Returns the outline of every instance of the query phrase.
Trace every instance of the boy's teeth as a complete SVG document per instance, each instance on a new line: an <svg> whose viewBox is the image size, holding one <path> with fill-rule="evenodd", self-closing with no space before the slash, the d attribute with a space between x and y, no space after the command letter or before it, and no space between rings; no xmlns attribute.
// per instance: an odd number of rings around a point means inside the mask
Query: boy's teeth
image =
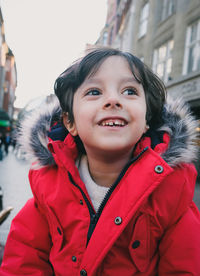
<svg viewBox="0 0 200 276"><path fill-rule="evenodd" d="M100 125L105 126L124 126L125 124L125 122L121 120L117 120L113 121L106 121L102 122L102 124Z"/></svg>

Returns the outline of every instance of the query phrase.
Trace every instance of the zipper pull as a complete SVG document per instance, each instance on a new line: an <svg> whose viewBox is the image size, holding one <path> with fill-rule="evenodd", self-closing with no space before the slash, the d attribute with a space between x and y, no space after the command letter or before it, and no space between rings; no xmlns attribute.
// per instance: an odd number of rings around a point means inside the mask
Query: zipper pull
<svg viewBox="0 0 200 276"><path fill-rule="evenodd" d="M92 224L96 224L97 220L96 214L92 214L91 218L91 222Z"/></svg>

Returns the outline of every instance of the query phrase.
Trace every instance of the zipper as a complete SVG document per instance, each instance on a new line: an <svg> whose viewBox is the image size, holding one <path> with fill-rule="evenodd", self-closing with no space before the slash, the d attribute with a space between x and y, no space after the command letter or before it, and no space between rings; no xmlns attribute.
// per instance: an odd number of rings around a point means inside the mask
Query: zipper
<svg viewBox="0 0 200 276"><path fill-rule="evenodd" d="M85 201L89 211L90 217L90 223L87 236L87 242L86 247L90 239L95 227L97 222L96 221L96 215L94 210L87 197L81 188L81 187L78 186L73 179L71 174L68 170L68 176L71 182L74 186L78 188L82 195Z"/></svg>
<svg viewBox="0 0 200 276"><path fill-rule="evenodd" d="M147 147L145 148L144 148L142 152L135 157L130 160L125 166L122 170L116 181L113 184L107 192L97 211L96 216L99 219L100 216L109 198L116 187L121 180L122 178L125 174L128 169L134 162L138 160L143 153L149 148Z"/></svg>
<svg viewBox="0 0 200 276"><path fill-rule="evenodd" d="M70 180L73 185L79 189L85 201L89 211L90 215L90 224L87 236L87 242L86 247L90 239L98 221L107 202L114 190L123 177L130 166L140 158L143 154L143 153L147 151L148 147L146 147L135 157L130 160L125 166L122 170L120 174L116 180L107 192L96 213L95 212L87 197L83 191L74 181L69 171L68 174Z"/></svg>
<svg viewBox="0 0 200 276"><path fill-rule="evenodd" d="M68 174L70 180L73 185L79 189L86 203L89 210L90 216L95 214L94 210L91 204L90 203L90 202L87 197L83 191L75 182L72 177L71 173L69 171Z"/></svg>

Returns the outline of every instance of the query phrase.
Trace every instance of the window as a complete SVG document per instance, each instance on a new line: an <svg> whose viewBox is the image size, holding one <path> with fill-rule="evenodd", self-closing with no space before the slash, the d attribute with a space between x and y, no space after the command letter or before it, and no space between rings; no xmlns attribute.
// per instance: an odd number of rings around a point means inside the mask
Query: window
<svg viewBox="0 0 200 276"><path fill-rule="evenodd" d="M171 40L164 44L160 47L154 50L153 63L153 71L165 82L169 81L171 78L170 73L171 75L172 63L172 54L174 42L175 41Z"/></svg>
<svg viewBox="0 0 200 276"><path fill-rule="evenodd" d="M183 73L184 75L195 71L200 70L200 20L198 20L198 21L188 27L186 35L185 52L184 60Z"/></svg>
<svg viewBox="0 0 200 276"><path fill-rule="evenodd" d="M1 47L3 39L2 38L2 29L0 24L0 47Z"/></svg>
<svg viewBox="0 0 200 276"><path fill-rule="evenodd" d="M112 45L113 39L113 28L112 26L109 36L109 45Z"/></svg>
<svg viewBox="0 0 200 276"><path fill-rule="evenodd" d="M140 19L139 34L139 38L145 35L147 31L148 20L149 12L149 3L147 2L143 7L141 12Z"/></svg>
<svg viewBox="0 0 200 276"><path fill-rule="evenodd" d="M102 43L105 47L107 45L108 39L108 32L107 31L103 33L103 39Z"/></svg>
<svg viewBox="0 0 200 276"><path fill-rule="evenodd" d="M162 15L161 19L162 21L169 17L171 15L175 12L175 0L163 0L162 3L163 7L162 5L162 13L161 17Z"/></svg>

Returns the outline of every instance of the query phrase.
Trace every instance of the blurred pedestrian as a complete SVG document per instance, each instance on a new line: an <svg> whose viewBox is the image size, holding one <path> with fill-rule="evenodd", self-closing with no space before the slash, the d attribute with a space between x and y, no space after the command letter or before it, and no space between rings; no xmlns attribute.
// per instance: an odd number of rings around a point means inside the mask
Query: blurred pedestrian
<svg viewBox="0 0 200 276"><path fill-rule="evenodd" d="M11 142L11 137L9 132L6 132L4 139L3 138L4 143L4 147L6 155L8 154L9 147Z"/></svg>
<svg viewBox="0 0 200 276"><path fill-rule="evenodd" d="M3 136L1 132L0 133L0 161L4 160L3 159L3 152L2 148L3 142L3 138L2 140Z"/></svg>
<svg viewBox="0 0 200 276"><path fill-rule="evenodd" d="M15 151L16 144L17 140L17 129L13 129L12 133L11 134L11 144L13 148L13 151Z"/></svg>

